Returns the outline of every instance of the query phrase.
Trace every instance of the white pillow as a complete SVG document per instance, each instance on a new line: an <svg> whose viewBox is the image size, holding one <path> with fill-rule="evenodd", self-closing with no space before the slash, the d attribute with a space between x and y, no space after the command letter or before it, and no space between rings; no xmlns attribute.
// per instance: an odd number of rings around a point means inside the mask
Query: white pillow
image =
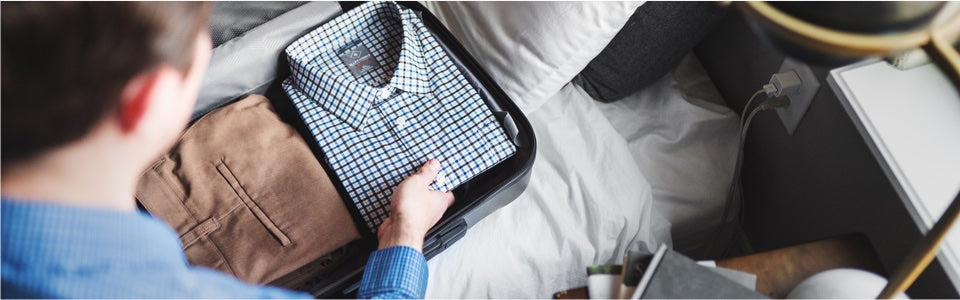
<svg viewBox="0 0 960 300"><path fill-rule="evenodd" d="M633 13L643 2L427 2L423 3L453 34L518 105L525 112L531 112L556 93L588 64L612 39Z"/></svg>

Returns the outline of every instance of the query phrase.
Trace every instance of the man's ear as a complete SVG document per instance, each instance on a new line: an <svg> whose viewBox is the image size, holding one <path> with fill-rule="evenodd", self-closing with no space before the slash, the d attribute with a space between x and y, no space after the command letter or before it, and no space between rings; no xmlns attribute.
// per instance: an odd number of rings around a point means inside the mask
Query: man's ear
<svg viewBox="0 0 960 300"><path fill-rule="evenodd" d="M160 67L139 74L128 82L121 93L121 101L118 111L119 123L121 130L125 133L130 133L138 129L142 124L146 116L149 109L153 109L165 99L169 99L171 95L170 91L175 91L179 89L181 75L175 69L168 67Z"/></svg>

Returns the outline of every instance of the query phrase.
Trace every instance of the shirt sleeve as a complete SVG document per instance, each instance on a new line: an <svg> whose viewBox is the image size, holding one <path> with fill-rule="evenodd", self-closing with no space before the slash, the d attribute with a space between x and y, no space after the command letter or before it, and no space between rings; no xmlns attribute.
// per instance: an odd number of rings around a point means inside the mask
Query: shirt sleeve
<svg viewBox="0 0 960 300"><path fill-rule="evenodd" d="M372 252L365 269L357 297L367 299L374 298L424 298L428 279L428 269L425 257L418 251L410 247L402 246L396 246Z"/></svg>

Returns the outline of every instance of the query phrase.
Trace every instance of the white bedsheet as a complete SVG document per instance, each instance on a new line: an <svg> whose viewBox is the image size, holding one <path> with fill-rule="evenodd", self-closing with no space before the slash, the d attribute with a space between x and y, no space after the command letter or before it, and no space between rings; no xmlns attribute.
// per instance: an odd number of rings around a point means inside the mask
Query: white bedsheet
<svg viewBox="0 0 960 300"><path fill-rule="evenodd" d="M538 151L527 190L513 202L490 215L469 229L466 236L429 262L430 274L427 296L446 298L548 298L557 291L586 285L585 267L592 264L620 263L624 250L640 241L652 246L670 242L670 221L681 223L692 231L713 226L703 217L715 215L725 192L736 144L736 116L725 107L711 103L720 99L702 99L703 73L677 71L685 77L669 75L651 87L614 104L598 104L577 86L569 84L537 110L526 113L537 135Z"/></svg>
<svg viewBox="0 0 960 300"><path fill-rule="evenodd" d="M597 103L600 109L626 141L636 164L648 180L653 190L654 206L672 225L673 246L678 250L702 253L697 247L711 240L720 221L735 163L739 131L737 115L723 104L723 100L693 54L686 56L673 73L664 77L660 81L625 99L609 104Z"/></svg>

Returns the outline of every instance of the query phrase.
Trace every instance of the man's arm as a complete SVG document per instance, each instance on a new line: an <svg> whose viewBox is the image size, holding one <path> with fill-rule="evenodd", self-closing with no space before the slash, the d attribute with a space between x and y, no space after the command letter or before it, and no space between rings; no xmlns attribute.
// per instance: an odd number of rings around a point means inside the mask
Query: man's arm
<svg viewBox="0 0 960 300"><path fill-rule="evenodd" d="M428 186L435 178L440 168L440 163L433 158L415 174L403 181L397 188L391 198L391 214L380 226L378 231L379 249L371 254L366 266L358 294L358 298L423 298L426 290L428 275L426 260L422 253L422 247L426 232L441 218L445 210L452 204L454 199L452 193L444 193L431 190Z"/></svg>
<svg viewBox="0 0 960 300"><path fill-rule="evenodd" d="M428 276L427 263L422 253L407 246L396 246L376 251L371 255L366 266L358 295L358 298L423 298L426 290Z"/></svg>

